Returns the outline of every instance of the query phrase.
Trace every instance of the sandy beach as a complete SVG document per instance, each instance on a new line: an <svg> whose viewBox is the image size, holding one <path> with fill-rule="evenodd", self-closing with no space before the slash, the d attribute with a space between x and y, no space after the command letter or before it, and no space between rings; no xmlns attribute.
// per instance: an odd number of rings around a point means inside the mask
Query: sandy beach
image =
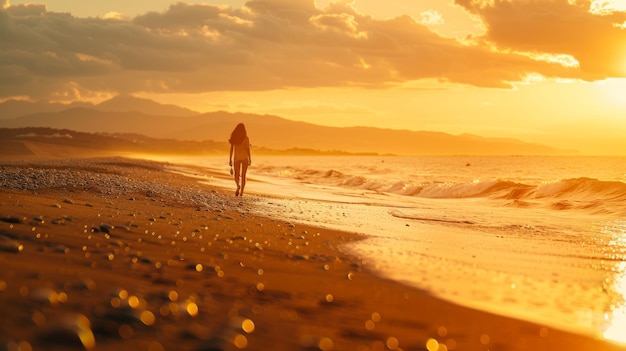
<svg viewBox="0 0 626 351"><path fill-rule="evenodd" d="M342 251L342 244L365 239L362 235L300 225L280 219L262 217L254 213L254 201L272 201L269 197L254 195L241 198L199 182L196 178L181 175L177 165L124 158L92 158L84 159L10 160L0 162L0 350L257 350L494 350L624 350L620 345L455 305L413 288L379 277L366 263ZM207 176L201 168L196 173Z"/></svg>

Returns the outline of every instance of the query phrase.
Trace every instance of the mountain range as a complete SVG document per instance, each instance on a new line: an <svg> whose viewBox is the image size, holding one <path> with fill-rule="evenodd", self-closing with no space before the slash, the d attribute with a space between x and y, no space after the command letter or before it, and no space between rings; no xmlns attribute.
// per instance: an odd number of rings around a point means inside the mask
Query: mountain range
<svg viewBox="0 0 626 351"><path fill-rule="evenodd" d="M441 132L400 130L368 127L330 127L288 120L277 116L217 111L208 113L201 113L173 105L160 104L151 100L127 96L120 96L99 104L80 103L69 105L9 100L0 104L0 127L10 128L41 127L70 130L88 133L137 134L152 138L186 141L205 141L226 142L237 123L245 123L253 148L287 149L338 150L346 152L409 155L543 155L572 154L572 151L561 150L545 145L525 142L517 139L489 138L469 134L453 135Z"/></svg>

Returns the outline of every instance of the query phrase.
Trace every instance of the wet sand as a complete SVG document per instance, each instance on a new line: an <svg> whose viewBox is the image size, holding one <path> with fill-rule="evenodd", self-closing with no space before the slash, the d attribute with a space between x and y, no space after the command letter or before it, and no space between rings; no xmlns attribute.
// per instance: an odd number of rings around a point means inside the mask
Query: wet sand
<svg viewBox="0 0 626 351"><path fill-rule="evenodd" d="M280 219L264 218L254 214L254 201L272 201L261 196L236 197L177 173L173 165L120 158L0 162L0 350L249 350L624 350L622 346L448 303L415 289L376 276L366 263L341 251L342 243L364 239L361 235L293 224Z"/></svg>

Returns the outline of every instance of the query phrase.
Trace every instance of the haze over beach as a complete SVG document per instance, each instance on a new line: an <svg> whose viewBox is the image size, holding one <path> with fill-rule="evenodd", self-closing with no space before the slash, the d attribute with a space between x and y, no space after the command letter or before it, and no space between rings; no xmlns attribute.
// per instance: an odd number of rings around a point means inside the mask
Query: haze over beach
<svg viewBox="0 0 626 351"><path fill-rule="evenodd" d="M609 351L626 350L626 43L626 0L392 0L269 0L37 1L0 0L0 316L0 350L247 350ZM231 131L242 122L249 131L234 155L251 155L246 187L229 161Z"/></svg>

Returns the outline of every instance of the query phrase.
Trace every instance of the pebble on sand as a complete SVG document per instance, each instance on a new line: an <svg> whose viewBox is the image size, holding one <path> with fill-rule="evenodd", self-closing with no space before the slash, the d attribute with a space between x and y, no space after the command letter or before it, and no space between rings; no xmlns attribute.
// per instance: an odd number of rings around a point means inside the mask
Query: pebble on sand
<svg viewBox="0 0 626 351"><path fill-rule="evenodd" d="M12 224L20 224L24 222L23 218L21 218L13 216L5 216L7 217L2 216L4 217L0 217L0 221Z"/></svg>
<svg viewBox="0 0 626 351"><path fill-rule="evenodd" d="M3 236L0 236L0 252L18 253L22 252L24 248L23 244L22 244L18 241L17 240L9 239Z"/></svg>
<svg viewBox="0 0 626 351"><path fill-rule="evenodd" d="M0 252L9 252L16 253L24 251L24 245L17 240L18 236L13 233L9 231L0 231Z"/></svg>
<svg viewBox="0 0 626 351"><path fill-rule="evenodd" d="M74 348L79 347L88 350L94 349L96 345L96 341L91 328L91 324L88 318L82 314L78 313L76 314L67 314L55 321L50 322L48 326L38 335L38 339L42 345L53 344Z"/></svg>

